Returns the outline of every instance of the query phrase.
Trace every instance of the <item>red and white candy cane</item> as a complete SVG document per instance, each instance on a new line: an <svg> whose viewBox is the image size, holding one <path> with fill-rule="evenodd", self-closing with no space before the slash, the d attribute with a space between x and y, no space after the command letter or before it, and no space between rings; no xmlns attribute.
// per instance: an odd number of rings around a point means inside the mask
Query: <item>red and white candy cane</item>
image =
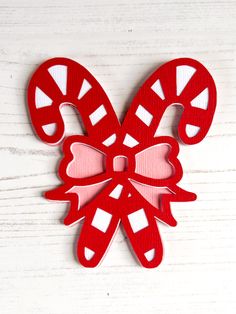
<svg viewBox="0 0 236 314"><path fill-rule="evenodd" d="M64 140L63 147L64 156L59 167L58 173L64 184L54 190L45 193L47 198L71 203L70 209L64 221L66 225L71 225L83 219L84 220L77 247L77 253L80 263L87 267L95 267L100 263L121 221L138 260L144 267L151 268L158 266L162 260L163 250L162 243L158 229L157 220L172 226L177 225L170 208L170 202L187 201L195 200L196 195L180 188L177 184L182 177L182 168L177 158L179 148L176 140L168 136L157 136L157 128L167 107L173 104L180 104L184 109L178 127L179 138L186 144L196 144L206 136L212 121L216 104L216 90L214 82L210 74L199 62L187 58L177 59L167 63L154 72L139 90L130 107L122 125L121 126L109 100L102 88L92 75L83 67L74 61L64 58L54 58L43 63L36 71L30 81L28 89L28 104L33 126L39 137L48 144L59 144L64 138L64 123L59 107L68 104L74 106L80 114L86 131L86 136L77 135L68 137Z"/></svg>

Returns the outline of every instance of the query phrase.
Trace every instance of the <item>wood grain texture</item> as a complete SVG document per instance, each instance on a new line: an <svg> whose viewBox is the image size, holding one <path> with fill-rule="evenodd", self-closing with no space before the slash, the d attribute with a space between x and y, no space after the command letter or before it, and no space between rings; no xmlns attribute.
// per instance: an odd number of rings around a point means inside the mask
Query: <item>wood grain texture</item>
<svg viewBox="0 0 236 314"><path fill-rule="evenodd" d="M130 0L87 0L32 1L28 0L0 0L0 188L0 314L128 313L225 314L236 313L235 293L236 239L236 169L235 160L236 112L236 1ZM158 269L148 270L140 268L130 253L123 233L119 231L102 265L95 269L84 269L75 260L72 249L78 232L78 227L67 228L60 221L66 210L66 204L49 203L42 197L42 193L59 183L55 173L55 168L60 157L60 149L46 145L37 140L31 128L25 104L25 92L28 79L39 63L53 56L63 56L72 58L84 65L93 73L108 93L117 113L121 118L136 91L147 75L163 62L178 57L190 57L198 59L210 70L216 82L218 91L218 107L212 127L206 139L200 144L191 147L181 146L180 156L185 173L181 186L198 194L197 202L173 204L173 212L179 223L176 228L160 226L165 248L164 261ZM72 111L65 109L65 116L69 133L82 132ZM174 122L175 111L170 110L162 123L161 134L169 134Z"/></svg>

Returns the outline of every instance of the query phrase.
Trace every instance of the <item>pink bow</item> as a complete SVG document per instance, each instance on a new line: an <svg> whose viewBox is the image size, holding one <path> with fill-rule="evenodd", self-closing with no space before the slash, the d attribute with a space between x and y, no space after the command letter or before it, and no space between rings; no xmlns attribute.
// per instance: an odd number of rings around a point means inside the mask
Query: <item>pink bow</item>
<svg viewBox="0 0 236 314"><path fill-rule="evenodd" d="M113 158L113 162L111 174L111 178L107 172L107 160L106 155L97 149L87 144L79 142L75 142L70 145L70 149L73 159L68 164L67 170L66 172L69 177L81 180L69 191L77 193L80 198L80 207L81 207L94 197L96 194L104 188L109 180L122 176L127 177L126 173L129 167L129 159L125 156L117 156ZM170 150L169 144L165 143L149 147L135 155L135 172L132 173L129 179L132 184L149 202L157 207L161 194L170 194L170 191L165 187L149 185L150 184L149 179L157 179L161 180L169 178L173 176L173 165L167 160L167 156ZM123 190L121 186L115 190L114 194L118 199ZM99 183L96 176L100 177Z"/></svg>
<svg viewBox="0 0 236 314"><path fill-rule="evenodd" d="M92 242L90 245L89 252L93 251L96 258L91 258L91 267L102 257L97 252L104 252L103 242L107 245L104 237L100 238L95 229L106 232L106 239L110 239L121 219L126 231L134 236L129 236L133 247L143 252L148 252L158 247L159 252L147 259L144 254L140 254L139 258L143 256L142 264L148 261L148 265L155 265L159 263L162 255L162 246L155 220L156 218L172 226L177 224L171 213L169 205L170 201L180 201L184 198L193 199L192 194L181 189L175 185L180 179L182 172L181 166L177 158L178 150L178 143L171 137L161 137L155 138L150 142L150 146L143 146L136 150L126 148L126 155L122 154L117 155L113 152L122 152L122 144L117 140L104 149L104 145L96 144L88 137L82 136L72 136L66 139L63 147L64 155L59 170L60 177L66 183L57 189L46 193L46 198L71 201L71 208L64 221L66 225L71 225L77 222L86 215L87 219L83 228L89 229L80 236L80 241L85 242L88 247L88 238L83 239L83 234L90 234L90 239L94 236L97 240L96 251L91 250ZM150 250L145 249L145 241L140 242L139 237L135 236L138 230L144 239L146 234L154 238L148 241L151 246ZM82 263L88 263L88 255L81 251L80 258Z"/></svg>

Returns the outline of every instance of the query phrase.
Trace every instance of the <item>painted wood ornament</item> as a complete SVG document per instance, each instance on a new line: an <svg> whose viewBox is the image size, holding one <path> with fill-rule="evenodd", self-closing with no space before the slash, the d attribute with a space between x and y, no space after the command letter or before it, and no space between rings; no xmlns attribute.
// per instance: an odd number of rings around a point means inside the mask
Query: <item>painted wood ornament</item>
<svg viewBox="0 0 236 314"><path fill-rule="evenodd" d="M132 247L140 263L147 268L157 267L162 260L163 248L158 226L159 221L175 227L176 221L171 212L170 203L196 200L196 195L182 189L177 185L183 174L181 165L177 158L179 146L176 140L169 136L158 136L158 126L168 106L175 104L183 106L183 113L178 125L178 135L183 144L196 144L203 140L211 125L216 105L216 89L213 79L204 66L197 61L187 58L176 59L163 65L148 78L134 98L121 125L106 94L98 82L83 66L72 60L64 58L53 58L40 65L30 80L28 88L28 103L29 111L35 131L41 140L48 144L60 145L63 140L63 155L58 172L63 184L54 190L45 193L47 199L70 202L70 208L63 222L67 225L72 225L84 219L77 245L77 255L81 264L86 267L95 267L100 263L112 240L120 223L122 224ZM81 116L86 133L84 136L78 135L65 137L64 124L60 109L63 105L70 105L76 108Z"/></svg>

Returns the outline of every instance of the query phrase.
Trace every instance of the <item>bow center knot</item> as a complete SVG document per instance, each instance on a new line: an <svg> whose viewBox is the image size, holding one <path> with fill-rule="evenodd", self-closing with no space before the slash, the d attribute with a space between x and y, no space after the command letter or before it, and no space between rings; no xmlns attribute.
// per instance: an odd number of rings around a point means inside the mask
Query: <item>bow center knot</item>
<svg viewBox="0 0 236 314"><path fill-rule="evenodd" d="M116 172L123 172L127 171L128 167L128 157L123 155L118 155L113 158L113 171Z"/></svg>

